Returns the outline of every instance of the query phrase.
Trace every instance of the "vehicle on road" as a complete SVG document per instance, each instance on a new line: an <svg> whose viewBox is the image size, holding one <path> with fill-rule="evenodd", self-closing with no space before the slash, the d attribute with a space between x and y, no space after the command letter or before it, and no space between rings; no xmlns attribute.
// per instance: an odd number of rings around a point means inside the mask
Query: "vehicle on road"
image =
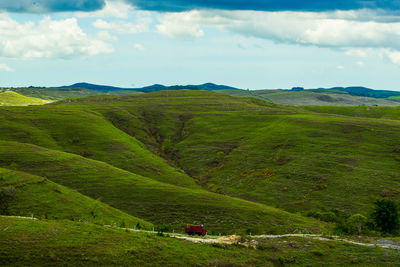
<svg viewBox="0 0 400 267"><path fill-rule="evenodd" d="M205 229L203 224L199 224L201 225L187 225L185 228L185 232L189 234L190 235L194 235L196 234L200 236L205 236L207 233Z"/></svg>

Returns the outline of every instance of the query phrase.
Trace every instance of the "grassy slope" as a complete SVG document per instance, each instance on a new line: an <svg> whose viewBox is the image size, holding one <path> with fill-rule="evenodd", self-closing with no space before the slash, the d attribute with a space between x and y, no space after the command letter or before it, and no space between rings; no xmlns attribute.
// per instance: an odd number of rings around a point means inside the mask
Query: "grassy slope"
<svg viewBox="0 0 400 267"><path fill-rule="evenodd" d="M362 212L367 215L375 197L387 196L399 200L398 184L400 180L398 175L399 155L396 149L400 146L400 124L396 121L383 121L328 117L313 115L273 116L245 116L201 117L194 119L187 138L176 146L182 168L191 171L210 188L240 197L295 211L303 210L339 208L349 213ZM241 127L246 124L249 128Z"/></svg>
<svg viewBox="0 0 400 267"><path fill-rule="evenodd" d="M305 107L305 109L310 111L324 114L328 113L329 114L334 114L352 117L361 117L372 118L383 119L400 120L400 107L335 107L313 106Z"/></svg>
<svg viewBox="0 0 400 267"><path fill-rule="evenodd" d="M43 88L12 88L11 90L25 96L43 99L56 100L60 100L72 98L80 98L95 95L101 95L105 93L99 91L80 88L59 89ZM140 92L131 91L127 92L123 91L115 91L108 94L121 94L121 95L129 93L130 94L138 93Z"/></svg>
<svg viewBox="0 0 400 267"><path fill-rule="evenodd" d="M314 113L303 109L279 106L252 98L237 98L212 92L190 91L165 91L148 94L123 96L97 96L63 102L54 105L25 109L2 109L0 115L5 119L0 121L0 134L4 140L13 140L32 143L58 150L80 154L153 179L173 184L187 182L186 187L197 188L192 179L178 170L181 168L209 190L293 211L327 210L339 209L349 214L361 212L367 216L376 197L386 196L399 201L400 195L397 189L399 181L398 168L400 140L398 121L369 118L356 118ZM148 151L143 143L154 152L168 159L168 163L179 166L174 169ZM163 217L172 210L167 208ZM149 156L137 157L138 153ZM386 110L395 108L381 108Z"/></svg>
<svg viewBox="0 0 400 267"><path fill-rule="evenodd" d="M168 183L195 188L197 186L191 178L172 167L163 159L147 150L145 146L135 138L116 128L109 122L94 112L84 110L72 110L60 108L56 106L47 105L40 108L31 107L21 108L8 107L0 110L0 139L34 144L52 149L64 151L80 155L109 163L115 166L138 174Z"/></svg>
<svg viewBox="0 0 400 267"><path fill-rule="evenodd" d="M325 226L313 220L289 213L263 205L208 192L202 189L190 189L162 183L124 171L101 162L91 160L71 154L46 149L32 145L10 142L0 141L0 166L14 168L48 178L52 181L77 190L81 193L96 199L100 198L104 202L127 213L157 224L172 224L179 232L186 223L206 223L211 231L228 232L243 231L249 228L256 232L281 233L305 230L310 231L318 231Z"/></svg>
<svg viewBox="0 0 400 267"><path fill-rule="evenodd" d="M91 108L111 119L115 119L114 125L135 136L151 147L159 147L167 158L174 159L176 164L212 191L239 197L293 211L299 211L339 209L349 214L359 212L368 215L375 198L385 196L399 201L400 195L397 189L399 181L398 168L400 157L396 149L400 146L399 122L394 120L381 120L370 118L355 118L313 113L304 110L278 106L249 99L240 99L209 92L174 92L170 91L129 97L93 97L69 103L69 107L78 109ZM138 123L130 122L130 116L146 109L152 110L158 115L154 120L159 129L151 136L146 138L137 128ZM321 107L312 110L346 110L350 112L357 107ZM398 110L395 108L376 108L358 107L361 110ZM160 142L153 142L154 134Z"/></svg>
<svg viewBox="0 0 400 267"><path fill-rule="evenodd" d="M400 255L394 251L348 245L338 242L331 242L313 241L291 238L267 240L259 240L258 250L233 245L223 246L218 246L206 244L199 244L143 233L130 233L112 228L106 228L89 224L63 221L34 221L21 219L0 217L0 265L5 266L13 265L24 266L63 265L74 266L91 266L95 265L110 266L118 265L131 266L220 266L265 266L298 265L306 266L315 265L347 265L351 264L360 266L373 265L396 265L400 260Z"/></svg>
<svg viewBox="0 0 400 267"><path fill-rule="evenodd" d="M99 201L96 201L77 192L52 182L47 179L25 173L0 168L0 191L5 193L6 198L2 199L3 203L7 203L5 214L19 216L33 216L41 218L56 219L64 219L85 221L102 224L112 224L116 223L119 227L122 223L133 228L138 222L140 225L149 229L152 225L149 223L129 215L111 207Z"/></svg>
<svg viewBox="0 0 400 267"><path fill-rule="evenodd" d="M309 105L332 106L372 106L376 105L381 106L399 106L400 103L392 100L377 98L355 96L340 92L317 90L295 91L271 90L238 91L234 90L224 90L223 92L231 95L238 96L254 97L270 101L277 104L301 106Z"/></svg>
<svg viewBox="0 0 400 267"><path fill-rule="evenodd" d="M389 99L397 101L400 101L400 96L393 96L389 97Z"/></svg>
<svg viewBox="0 0 400 267"><path fill-rule="evenodd" d="M1 92L0 90L0 106L19 106L38 105L42 105L51 102L51 101L32 97L28 97L18 93L11 91L5 91Z"/></svg>

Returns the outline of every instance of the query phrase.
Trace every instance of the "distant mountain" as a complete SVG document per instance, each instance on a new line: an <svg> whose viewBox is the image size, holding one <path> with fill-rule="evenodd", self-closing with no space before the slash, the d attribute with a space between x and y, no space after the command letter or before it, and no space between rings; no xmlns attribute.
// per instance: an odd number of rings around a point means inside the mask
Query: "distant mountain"
<svg viewBox="0 0 400 267"><path fill-rule="evenodd" d="M103 92L117 91L129 89L130 88L124 88L109 86L92 84L88 83L81 82L83 83L76 83L72 85L67 86L55 87L53 88L60 89L68 89L77 88L93 90Z"/></svg>
<svg viewBox="0 0 400 267"><path fill-rule="evenodd" d="M211 83L207 83L199 85L179 85L167 86L156 84L149 86L138 88L124 88L111 86L99 85L87 83L77 83L67 86L55 87L53 88L60 89L66 89L79 88L93 90L108 93L106 92L118 91L122 91L126 90L142 92L153 92L163 90L181 90L185 89L196 90L205 90L209 91L226 90L241 90L237 88L224 85L218 85Z"/></svg>
<svg viewBox="0 0 400 267"><path fill-rule="evenodd" d="M396 91L382 90L376 90L364 87L333 87L325 90L336 90L346 92L350 94L350 95L361 96L379 98L387 98L393 96L400 96L400 92ZM326 89L324 88L318 88L321 89Z"/></svg>

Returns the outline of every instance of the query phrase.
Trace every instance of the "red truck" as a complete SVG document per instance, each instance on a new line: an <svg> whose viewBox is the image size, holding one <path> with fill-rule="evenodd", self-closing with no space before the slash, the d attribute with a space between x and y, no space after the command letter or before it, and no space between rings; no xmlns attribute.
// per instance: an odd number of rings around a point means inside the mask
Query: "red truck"
<svg viewBox="0 0 400 267"><path fill-rule="evenodd" d="M203 224L199 224L201 225L187 225L185 228L185 232L189 234L189 235L193 235L198 234L200 236L205 236L207 233L205 229Z"/></svg>

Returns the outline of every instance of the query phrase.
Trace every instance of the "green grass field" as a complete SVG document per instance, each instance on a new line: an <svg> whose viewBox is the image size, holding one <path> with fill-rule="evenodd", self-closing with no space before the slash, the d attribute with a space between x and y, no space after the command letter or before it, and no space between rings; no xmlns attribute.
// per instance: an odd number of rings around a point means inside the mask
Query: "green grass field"
<svg viewBox="0 0 400 267"><path fill-rule="evenodd" d="M66 219L76 221L83 221L95 223L103 225L122 225L133 227L139 224L145 228L150 229L154 225L129 215L107 205L99 201L94 200L75 191L55 183L45 178L24 173L0 168L0 193L2 197L2 202L1 209L3 214L15 216L20 216L51 219Z"/></svg>
<svg viewBox="0 0 400 267"><path fill-rule="evenodd" d="M94 199L99 199L115 208L158 225L169 225L177 231L182 231L186 223L207 223L210 230L216 233L225 233L244 232L248 229L261 233L283 233L299 231L312 232L327 231L325 225L315 220L286 212L261 204L221 195L207 191L199 187L195 189L176 186L160 182L122 170L99 161L94 161L72 154L50 150L41 147L13 142L0 141L0 166L17 169L40 176L45 177L54 182L75 190Z"/></svg>
<svg viewBox="0 0 400 267"><path fill-rule="evenodd" d="M108 183L101 189L79 191L95 199L102 198L109 204L130 214L158 224L163 221L174 224L206 220L206 205L217 206L215 214L220 214L220 209L231 209L227 196L250 201L251 205L263 205L295 213L306 214L311 211L336 212L347 214L361 213L368 217L376 198L387 197L399 201L400 194L397 189L399 181L398 173L400 138L399 132L400 122L392 119L400 113L397 107L311 107L299 108L275 105L256 98L238 98L214 92L181 90L121 96L93 96L86 98L62 101L54 104L37 107L7 107L0 109L0 135L4 149L0 157L1 166L7 168L14 163L18 170L48 178L57 183L78 190L83 190L85 183L77 183L89 176L96 180L106 181L105 176L111 179L133 175L135 179L157 184L153 193L137 188L134 195L130 192L125 192L120 199L133 198L127 203L142 202L137 209L118 204L117 196L112 196L106 201ZM181 190L192 190L210 195L215 203L186 204L187 198L180 196ZM228 219L222 228L216 225L225 219L214 216L210 223L221 230L237 223L238 219ZM246 220L238 224L240 229L253 227L256 217L249 213ZM179 219L174 220L169 217L175 206ZM142 205L159 210L162 216L145 209ZM175 191L167 197L156 190ZM68 178L74 169L79 181ZM277 231L274 227L261 226L262 230ZM96 175L84 173L97 173L96 168L104 169ZM176 186L171 189L158 189L166 186ZM387 114L378 118L377 113ZM153 200L158 193L160 200ZM28 146L21 143L33 144L37 146Z"/></svg>
<svg viewBox="0 0 400 267"><path fill-rule="evenodd" d="M306 265L327 262L340 265L357 264L361 266L399 263L398 254L373 248L363 248L335 242L314 241L313 245L307 245L307 241L295 239L274 241L264 239L257 250L236 246L222 247L198 244L102 227L102 225L156 227L182 232L186 224L205 223L210 234L238 234L335 233L335 225L307 216L323 212L342 219L357 213L369 217L376 199L385 198L400 202L400 107L282 106L265 101L266 97L236 97L217 92L180 90L128 95L97 95L84 98L64 100L46 105L22 107L0 106L0 215L35 216L39 221L0 217L0 263L11 265L41 265L46 259L55 264L86 265L114 265L149 264L149 254L155 264L188 265L234 265L291 264ZM189 250L196 251L196 256L187 256ZM155 244L161 244L162 249L154 249ZM298 245L287 247L292 241Z"/></svg>
<svg viewBox="0 0 400 267"><path fill-rule="evenodd" d="M148 147L188 174L209 191L233 196L295 212L308 212L312 210L333 211L338 210L347 214L360 212L366 215L370 214L374 199L381 197L390 197L399 202L399 193L396 189L399 181L398 170L399 155L396 151L400 145L399 124L397 120L375 118L368 112L379 112L389 114L391 119L400 114L398 108L390 107L311 107L301 108L285 107L250 98L235 98L212 92L171 91L136 96L92 97L56 105L76 110L91 109L101 114L120 129L141 141Z"/></svg>
<svg viewBox="0 0 400 267"><path fill-rule="evenodd" d="M258 239L256 248L248 248L241 245L228 245L196 244L186 241L146 233L130 232L115 228L107 228L91 224L66 221L38 221L15 218L0 217L0 265L5 266L42 266L57 265L80 266L114 266L118 265L129 266L266 266L298 265L303 266L335 265L340 266L354 265L359 266L395 266L400 260L400 254L395 251L351 245L334 241L322 241L294 238Z"/></svg>
<svg viewBox="0 0 400 267"><path fill-rule="evenodd" d="M1 91L0 89L0 106L20 106L37 105L41 105L52 102L52 101L39 98L31 97L23 95L13 91Z"/></svg>
<svg viewBox="0 0 400 267"><path fill-rule="evenodd" d="M52 88L47 88L25 87L20 88L9 88L8 90L12 91L25 96L30 97L49 100L55 101L73 98L81 98L90 96L95 95L99 95L106 94L100 91L92 90L81 88L66 88L62 89ZM141 92L137 92L129 90L130 91L112 91L107 94L114 95L121 95L139 93Z"/></svg>
<svg viewBox="0 0 400 267"><path fill-rule="evenodd" d="M351 95L345 92L335 90L319 89L313 90L295 91L273 90L254 90L250 91L240 90L226 90L220 91L230 95L242 97L252 97L261 99L272 102L276 104L286 105L303 106L315 105L316 106L399 106L398 97L380 98L357 96Z"/></svg>

